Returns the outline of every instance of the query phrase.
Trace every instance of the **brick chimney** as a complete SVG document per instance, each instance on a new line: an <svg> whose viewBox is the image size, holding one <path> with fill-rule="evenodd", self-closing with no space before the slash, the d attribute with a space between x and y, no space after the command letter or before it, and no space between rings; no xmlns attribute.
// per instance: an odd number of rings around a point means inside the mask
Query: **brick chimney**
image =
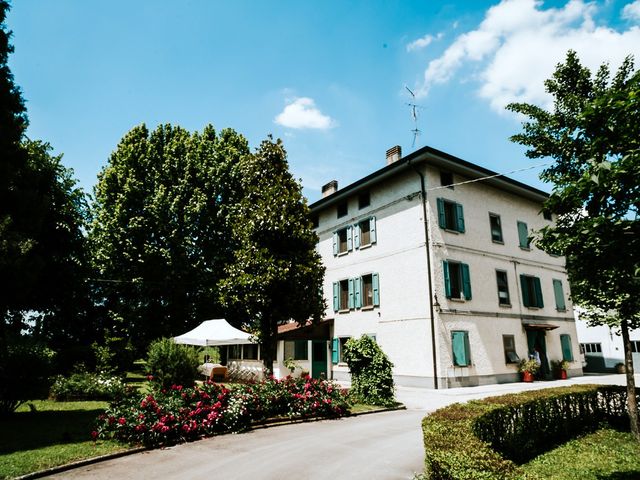
<svg viewBox="0 0 640 480"><path fill-rule="evenodd" d="M338 190L338 182L335 180L333 180L323 186L322 189L322 196L323 198L328 196L334 193Z"/></svg>
<svg viewBox="0 0 640 480"><path fill-rule="evenodd" d="M397 161L401 159L402 155L401 150L401 146L397 145L386 151L386 161L387 165L388 165Z"/></svg>

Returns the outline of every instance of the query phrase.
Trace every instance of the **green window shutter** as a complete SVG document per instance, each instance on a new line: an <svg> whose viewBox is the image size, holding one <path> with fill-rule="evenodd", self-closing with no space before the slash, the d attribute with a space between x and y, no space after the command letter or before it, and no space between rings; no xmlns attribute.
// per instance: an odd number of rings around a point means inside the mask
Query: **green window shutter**
<svg viewBox="0 0 640 480"><path fill-rule="evenodd" d="M456 229L458 232L463 233L465 232L465 226L463 210L463 206L460 204L456 204L456 223L457 221Z"/></svg>
<svg viewBox="0 0 640 480"><path fill-rule="evenodd" d="M543 299L541 285L540 279L538 277L534 277L533 282L534 280L534 286L536 301L536 306L540 308L543 308L544 304L543 303Z"/></svg>
<svg viewBox="0 0 640 480"><path fill-rule="evenodd" d="M469 266L465 263L461 264L461 268L463 288L463 293L466 300L470 300L472 298L471 289L470 275L469 270Z"/></svg>
<svg viewBox="0 0 640 480"><path fill-rule="evenodd" d="M337 338L333 338L332 341L332 364L337 364L339 361L339 339Z"/></svg>
<svg viewBox="0 0 640 480"><path fill-rule="evenodd" d="M560 337L562 350L563 360L571 362L574 360L571 345L571 340L570 335L566 334L562 334Z"/></svg>
<svg viewBox="0 0 640 480"><path fill-rule="evenodd" d="M452 344L453 362L454 366L468 366L470 363L470 358L468 332L464 331L452 331Z"/></svg>
<svg viewBox="0 0 640 480"><path fill-rule="evenodd" d="M443 263L444 282L445 292L445 297L447 298L451 298L451 287L449 271L449 266L448 261L444 260Z"/></svg>
<svg viewBox="0 0 640 480"><path fill-rule="evenodd" d="M339 293L339 283L337 282L333 282L333 306L334 312L337 312L340 308Z"/></svg>
<svg viewBox="0 0 640 480"><path fill-rule="evenodd" d="M347 228L347 251L351 251L353 249L352 234L352 228L353 227L349 226Z"/></svg>
<svg viewBox="0 0 640 480"><path fill-rule="evenodd" d="M361 296L362 286L362 279L363 278L359 277L354 279L355 301L355 308L361 308L362 306L362 300Z"/></svg>
<svg viewBox="0 0 640 480"><path fill-rule="evenodd" d="M529 248L528 228L526 223L519 221L517 223L519 239L519 246L523 248Z"/></svg>
<svg viewBox="0 0 640 480"><path fill-rule="evenodd" d="M354 226L353 224L353 234L354 248L357 249L360 247L360 228L359 224L355 224Z"/></svg>
<svg viewBox="0 0 640 480"><path fill-rule="evenodd" d="M376 218L374 217L370 217L370 242L371 244L376 243Z"/></svg>
<svg viewBox="0 0 640 480"><path fill-rule="evenodd" d="M529 293L528 282L528 278L524 275L520 275L520 279L522 295L522 302L525 307L530 307L531 305L531 301Z"/></svg>
<svg viewBox="0 0 640 480"><path fill-rule="evenodd" d="M445 229L446 227L446 219L444 205L444 200L441 198L437 198L437 202L438 218L439 227Z"/></svg>
<svg viewBox="0 0 640 480"><path fill-rule="evenodd" d="M373 273L372 276L373 301L373 306L378 306L380 305L379 284L379 278L378 273Z"/></svg>
<svg viewBox="0 0 640 480"><path fill-rule="evenodd" d="M349 279L348 282L348 308L350 309L354 308L355 304L354 297L355 292L354 291L354 279Z"/></svg>
<svg viewBox="0 0 640 480"><path fill-rule="evenodd" d="M333 252L334 256L337 256L338 254L338 234L337 232L333 232Z"/></svg>
<svg viewBox="0 0 640 480"><path fill-rule="evenodd" d="M561 280L555 279L553 281L554 293L556 305L556 309L562 311L566 310L566 307L564 297L563 289Z"/></svg>

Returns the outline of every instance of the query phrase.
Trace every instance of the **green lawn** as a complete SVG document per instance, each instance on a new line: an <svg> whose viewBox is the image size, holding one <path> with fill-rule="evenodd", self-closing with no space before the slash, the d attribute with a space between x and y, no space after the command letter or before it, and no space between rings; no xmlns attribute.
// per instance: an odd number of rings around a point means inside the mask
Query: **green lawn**
<svg viewBox="0 0 640 480"><path fill-rule="evenodd" d="M82 459L120 451L129 448L115 442L93 442L90 435L95 419L107 406L107 402L98 401L56 402L48 400L36 400L28 403L33 406L35 411L27 404L21 406L14 415L0 422L0 478L9 478Z"/></svg>
<svg viewBox="0 0 640 480"><path fill-rule="evenodd" d="M640 478L640 443L635 441L630 433L620 432L606 428L592 434L572 440L561 446L536 458L523 466L526 472L534 475L538 478L561 480L598 480L603 479L628 480Z"/></svg>

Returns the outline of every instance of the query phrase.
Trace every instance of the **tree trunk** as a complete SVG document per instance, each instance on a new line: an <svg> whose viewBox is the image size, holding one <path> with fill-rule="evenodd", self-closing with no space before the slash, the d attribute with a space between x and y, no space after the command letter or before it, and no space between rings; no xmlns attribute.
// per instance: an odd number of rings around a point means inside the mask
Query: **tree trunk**
<svg viewBox="0 0 640 480"><path fill-rule="evenodd" d="M268 376L273 374L273 364L276 359L277 349L277 323L266 320L267 325L263 325L262 332L263 333L260 346L266 375Z"/></svg>
<svg viewBox="0 0 640 480"><path fill-rule="evenodd" d="M638 417L638 408L635 390L635 384L631 345L629 335L628 323L626 319L621 319L621 327L624 351L626 372L627 388L627 401L631 432L632 432L636 440L640 442L640 435Z"/></svg>

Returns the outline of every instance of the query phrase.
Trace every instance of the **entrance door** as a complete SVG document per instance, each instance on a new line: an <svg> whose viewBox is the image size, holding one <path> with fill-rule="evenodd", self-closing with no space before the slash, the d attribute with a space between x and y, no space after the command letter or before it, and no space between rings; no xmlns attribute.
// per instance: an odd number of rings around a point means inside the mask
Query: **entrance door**
<svg viewBox="0 0 640 480"><path fill-rule="evenodd" d="M327 342L320 340L312 340L312 346L311 369L312 377L317 379L321 377L327 378Z"/></svg>
<svg viewBox="0 0 640 480"><path fill-rule="evenodd" d="M547 356L546 343L546 334L545 330L539 329L526 329L527 336L528 352L532 356L537 349L541 362L541 368L538 375L542 378L548 378L550 375L550 370Z"/></svg>

